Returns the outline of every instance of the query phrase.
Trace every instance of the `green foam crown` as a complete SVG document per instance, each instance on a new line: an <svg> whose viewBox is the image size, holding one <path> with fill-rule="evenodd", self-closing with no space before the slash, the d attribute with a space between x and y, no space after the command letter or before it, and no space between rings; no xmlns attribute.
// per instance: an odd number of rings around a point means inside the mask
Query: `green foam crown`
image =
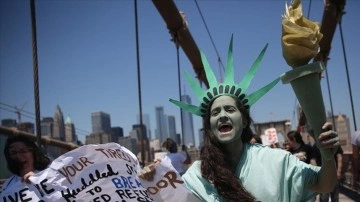
<svg viewBox="0 0 360 202"><path fill-rule="evenodd" d="M186 71L185 76L189 82L190 86L195 93L197 97L200 102L200 106L193 105L176 100L170 98L170 102L191 113L200 116L204 116L208 108L210 103L216 98L222 95L229 95L235 97L249 110L251 106L278 83L280 79L280 76L265 86L254 92L250 94L246 94L246 91L252 80L266 51L268 44L265 45L265 46L256 59L247 73L239 84L234 84L233 52L233 37L231 37L228 53L227 63L225 71L225 75L224 82L219 84L212 70L204 53L200 50L201 58L209 85L209 90L203 90L198 82L191 77Z"/></svg>

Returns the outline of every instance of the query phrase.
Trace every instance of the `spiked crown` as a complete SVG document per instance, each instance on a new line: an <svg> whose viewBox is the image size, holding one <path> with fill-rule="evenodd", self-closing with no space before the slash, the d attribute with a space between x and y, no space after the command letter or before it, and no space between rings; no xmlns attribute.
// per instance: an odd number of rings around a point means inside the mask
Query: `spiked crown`
<svg viewBox="0 0 360 202"><path fill-rule="evenodd" d="M200 116L204 116L211 102L218 97L222 95L227 95L232 96L236 98L249 110L251 106L278 83L280 79L280 76L265 86L254 92L250 94L246 94L246 91L252 80L266 51L268 44L265 45L265 46L256 59L247 73L239 84L234 84L233 53L233 37L231 37L228 53L227 63L225 71L225 75L224 82L219 84L212 70L204 53L200 50L201 58L209 85L209 90L203 90L198 82L192 78L190 76L186 71L185 76L189 82L190 86L195 93L197 97L200 102L200 106L193 105L176 100L170 98L170 102L191 113Z"/></svg>

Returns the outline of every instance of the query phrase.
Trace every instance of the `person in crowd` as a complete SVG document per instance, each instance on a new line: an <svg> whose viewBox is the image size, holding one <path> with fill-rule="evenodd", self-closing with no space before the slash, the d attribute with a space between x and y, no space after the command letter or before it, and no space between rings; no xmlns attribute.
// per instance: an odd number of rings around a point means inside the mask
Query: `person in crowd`
<svg viewBox="0 0 360 202"><path fill-rule="evenodd" d="M188 149L186 145L182 145L182 150L180 151L180 155L181 154L187 158L188 159L190 160L187 160L191 162L187 164L183 164L183 171L186 172L186 171L190 165L190 164L192 161L190 154L188 153Z"/></svg>
<svg viewBox="0 0 360 202"><path fill-rule="evenodd" d="M281 148L279 143L272 143L274 144L270 144L269 147L271 148L278 149L276 148Z"/></svg>
<svg viewBox="0 0 360 202"><path fill-rule="evenodd" d="M254 144L255 143L262 144L261 136L256 134L254 135L253 136L250 141L250 143Z"/></svg>
<svg viewBox="0 0 360 202"><path fill-rule="evenodd" d="M286 141L283 143L283 149L286 151L290 151L291 148L288 140L284 140Z"/></svg>
<svg viewBox="0 0 360 202"><path fill-rule="evenodd" d="M321 193L320 196L319 201L322 202L329 202L329 198L331 198L331 202L339 202L339 197L340 181L342 178L343 157L343 151L340 145L334 155L334 157L335 161L337 170L336 175L337 173L337 179L338 181L333 190L329 193ZM315 156L317 166L321 166L322 165L322 161L320 151L317 146L316 143L314 143L313 148Z"/></svg>
<svg viewBox="0 0 360 202"><path fill-rule="evenodd" d="M184 164L187 165L191 163L191 159L189 155L184 155L179 152L178 151L176 142L170 138L166 138L168 139L162 143L164 144L162 146L167 149L169 153L165 155L171 160L171 163L180 175L184 174L185 170L184 169Z"/></svg>
<svg viewBox="0 0 360 202"><path fill-rule="evenodd" d="M352 145L352 149L353 153L352 152L353 168L353 185L355 189L360 190L360 130L356 130L352 135L352 142L351 140Z"/></svg>
<svg viewBox="0 0 360 202"><path fill-rule="evenodd" d="M227 64L223 83L218 83L204 54L200 53L206 75L210 88L205 92L197 82L187 77L191 86L201 103L197 106L171 99L170 102L191 113L203 117L203 127L204 131L203 140L204 145L200 154L200 160L194 161L182 177L188 190L189 190L202 201L224 201L228 202L247 201L304 201L315 196L315 192L326 193L332 190L336 182L336 170L334 160L323 160L322 167L312 166L301 161L289 152L279 149L275 149L259 144L251 144L250 140L254 135L252 131L253 122L250 114L250 107L279 82L279 77L262 88L250 94L245 93L257 69L266 48L262 51L242 81L238 84L234 83L232 47L232 39L231 39ZM333 131L331 123L325 123L322 127L323 131L319 136L319 146L333 153L339 144L339 139L337 133Z"/></svg>
<svg viewBox="0 0 360 202"><path fill-rule="evenodd" d="M300 132L294 130L287 133L287 140L289 144L290 148L289 152L299 158L299 160L303 161L308 164L312 163L313 161L312 165L316 165L315 163L316 161L313 149L311 145L305 144L300 133Z"/></svg>
<svg viewBox="0 0 360 202"><path fill-rule="evenodd" d="M7 167L14 175L7 179L3 185L3 190L5 190L18 182L29 182L28 178L35 173L44 169L47 168L51 161L32 140L24 136L19 135L17 136L12 136L8 138L5 144L4 151L5 158L7 162Z"/></svg>
<svg viewBox="0 0 360 202"><path fill-rule="evenodd" d="M299 131L294 130L287 133L287 139L289 146L290 147L289 152L294 155L300 160L308 164L315 165L316 165L316 161L314 151L311 145L305 144ZM316 200L316 196L315 196L306 201L311 202L315 202Z"/></svg>

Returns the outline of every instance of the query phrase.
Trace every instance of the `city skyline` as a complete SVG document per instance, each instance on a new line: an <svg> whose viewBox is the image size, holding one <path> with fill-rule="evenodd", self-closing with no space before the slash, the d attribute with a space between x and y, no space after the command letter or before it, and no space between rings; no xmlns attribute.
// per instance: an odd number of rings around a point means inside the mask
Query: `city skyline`
<svg viewBox="0 0 360 202"><path fill-rule="evenodd" d="M76 127L76 122L72 122L72 123L75 127L76 134L80 140L84 143L85 139L85 137L95 132L99 132L96 128L94 131L94 124L91 124L91 130L86 130ZM107 117L107 121L108 121L107 127L125 127L122 125L115 125L111 124L111 113L106 112L99 110L101 111L96 111L90 112L89 116L92 117L95 115L102 115ZM55 116L60 118L58 119L63 119L62 115L63 113L61 109L61 106L59 104L55 106L54 112ZM143 114L143 123L146 127L150 121L149 116L149 114ZM42 126L45 123L46 119L51 118L53 121L53 116L42 116L41 119L42 123L41 121ZM26 114L30 114L34 116L31 123L35 124L35 113L27 111L26 110ZM176 120L176 117L173 115L164 114L164 118L170 118ZM147 128L148 132L146 133L150 132L151 134L155 134L156 127L153 132L150 125L150 128ZM71 120L71 116L67 115L66 119L62 121L64 122L64 128L66 128L65 125L66 120ZM137 121L132 124L131 127L135 124L139 124L139 116L137 113ZM5 119L9 119L17 121L17 123L19 123L17 119L12 117L12 118L8 117L10 118L3 118ZM43 135L45 131L49 131L42 127L41 131ZM181 135L181 128L175 131L177 132L175 133L180 133ZM126 137L127 136L131 133L132 129L128 133L124 133ZM154 107L155 111L157 107L159 107L164 108L161 106L158 106ZM165 131L169 132L168 129L167 130L165 126ZM93 121L91 118L90 122L92 123ZM166 120L165 125L168 125ZM12 109L9 106L8 107L8 109ZM64 136L63 139L65 138ZM148 137L151 138L153 137ZM176 125L175 128L176 129Z"/></svg>
<svg viewBox="0 0 360 202"><path fill-rule="evenodd" d="M37 25L40 99L40 117L53 116L56 104L60 106L64 114L70 116L76 128L88 134L91 130L91 112L103 111L111 114L112 125L123 127L125 136L129 133L139 111L139 101L137 77L137 64L134 15L134 5L132 1L93 1L35 1ZM217 77L221 80L222 68L225 64L230 37L235 36L233 49L235 81L239 81L265 44L269 45L260 67L248 90L249 94L291 68L284 61L280 42L281 34L281 16L285 10L285 1L199 1L199 5L206 21L213 41L210 38L194 1L174 1L179 10L184 12L192 36L197 45L206 55ZM189 95L196 106L199 102L193 92L187 92L189 88L183 73L187 72L195 79L194 70L183 50L179 49L179 61L177 61L177 52L164 20L151 1L138 1L139 25L139 59L141 70L141 84L142 114L150 114L151 130L155 129L155 106L163 106L167 114L175 116L177 133L180 131L180 109L169 102L169 98L179 99L179 77L184 92ZM18 120L18 109L22 112L21 121L35 121L34 111L33 66L29 1L0 1L0 103L12 106L4 111L5 105L0 105L0 119L9 118ZM360 48L360 26L354 26L360 17L357 11L360 6L360 1L346 1L342 23L347 61L347 68L344 63L344 55L338 26L334 35L327 65L328 70L321 81L326 112L333 108L335 116L340 113L345 114L350 118L350 127L354 130L354 122L350 104L348 83L345 68L349 69L356 119L355 123L359 124L360 116L360 91L358 91L360 70L357 66L360 62L357 52ZM255 122L289 119L295 127L297 120L294 114L297 102L291 85L279 83L251 108L251 115ZM303 0L304 14L320 23L324 9L323 1L313 1L309 10L309 1ZM201 127L201 118L193 115L195 132ZM332 105L330 107L330 96L327 86L327 80L330 85ZM177 64L180 63L180 75L178 75Z"/></svg>
<svg viewBox="0 0 360 202"><path fill-rule="evenodd" d="M54 118L55 117L59 117L57 118L61 119L62 113L60 105L57 105L54 111L54 117L49 116L45 117L42 117L41 122L41 131L43 135L55 136L54 135L53 133L47 135L47 131L49 131L48 127L45 125L48 119L50 118L52 120L49 122L54 122ZM76 124L71 121L70 122L71 125L66 124L71 118L68 116L64 122L64 127L62 127L66 130L64 132L65 137L62 137L66 139L67 134L66 129L67 131L67 127L75 127L75 134L77 137L76 141L78 140L82 142L84 145L86 142L86 136L90 136L93 132L89 132L89 133L85 135L85 134L79 136L78 132L80 131L81 133L81 129L76 128ZM201 133L201 128L195 129L194 136L195 137L194 142L196 147L200 146L201 142L200 138L202 138L200 134L198 133ZM111 114L106 112L100 111L96 111L98 112L92 112L90 116L95 113L109 115L108 119L110 119L107 121L111 122ZM340 112L339 114L334 114L334 118L339 117L347 117L348 123L350 119L348 115ZM14 123L19 124L16 119L9 118L6 118L1 120L0 121L6 120L9 121L15 121L11 123ZM125 126L117 125L111 125L111 123L110 122L110 127L111 129L116 128L121 128L121 129ZM282 120L270 120L267 122L262 122L264 123L268 123L281 121L285 121L288 119L284 119ZM124 133L124 137L126 137L130 136L133 131L133 129L127 133ZM172 117L172 119L176 119L175 116L171 115L164 114L164 117L167 118ZM329 113L327 115L329 121L331 121L331 114ZM140 123L139 122L137 121L133 123L131 127L135 127L133 126ZM31 122L35 128L35 119L34 122ZM143 116L148 116L148 114L143 114ZM146 120L143 124L146 126ZM253 122L256 124L261 124L263 123L259 123ZM351 136L352 135L349 131L349 135ZM181 134L181 129L179 129L180 131L179 133ZM35 130L34 129L33 133L35 134ZM57 125L53 123L52 123L52 125ZM149 140L153 140L152 138L150 139L149 137ZM59 138L55 137L55 138L60 139L62 138ZM150 132L154 132L152 131L150 129ZM21 122L24 123L28 123L26 122ZM148 132L149 130L147 130L147 134ZM169 127L169 123L168 126L166 127ZM72 130L72 128L69 129ZM82 133L84 132L83 130ZM109 134L110 135L111 131Z"/></svg>

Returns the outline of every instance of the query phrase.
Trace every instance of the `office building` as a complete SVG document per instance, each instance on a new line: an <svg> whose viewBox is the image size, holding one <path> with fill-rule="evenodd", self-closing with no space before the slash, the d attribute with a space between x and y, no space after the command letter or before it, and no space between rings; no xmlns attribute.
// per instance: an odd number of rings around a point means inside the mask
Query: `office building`
<svg viewBox="0 0 360 202"><path fill-rule="evenodd" d="M111 142L111 135L108 133L101 132L97 132L95 133L91 133L90 135L86 136L85 143L86 144L103 144Z"/></svg>
<svg viewBox="0 0 360 202"><path fill-rule="evenodd" d="M44 117L41 121L40 123L41 127L41 136L44 136L53 137L53 127L54 121L53 117Z"/></svg>
<svg viewBox="0 0 360 202"><path fill-rule="evenodd" d="M107 113L100 111L96 112L91 113L92 131L92 133L104 133L111 134L111 122L110 115Z"/></svg>
<svg viewBox="0 0 360 202"><path fill-rule="evenodd" d="M130 137L134 139L136 139L137 145L138 157L140 160L140 161L144 160L145 162L149 162L150 160L150 146L149 141L147 137L146 130L147 132L145 125L142 126L142 128L139 124L135 124L132 128L133 129L130 134ZM142 151L144 151L144 155L142 157Z"/></svg>
<svg viewBox="0 0 360 202"><path fill-rule="evenodd" d="M71 142L76 144L78 141L78 139L76 133L74 124L73 124L71 119L68 115L65 121L65 141L67 142Z"/></svg>
<svg viewBox="0 0 360 202"><path fill-rule="evenodd" d="M65 141L65 130L64 119L63 114L59 106L60 105L57 105L55 110L53 128L53 134L52 138L63 141Z"/></svg>
<svg viewBox="0 0 360 202"><path fill-rule="evenodd" d="M28 122L21 122L19 123L18 124L18 130L19 130L30 133L35 134L35 127L34 123Z"/></svg>
<svg viewBox="0 0 360 202"><path fill-rule="evenodd" d="M121 127L111 127L111 141L114 142L119 143L119 138L124 136L123 132L123 128Z"/></svg>
<svg viewBox="0 0 360 202"><path fill-rule="evenodd" d="M152 139L156 137L152 137L150 123L150 118L149 114L143 114L142 117L142 121L143 123L146 127L147 133L147 137L148 139ZM137 115L137 124L140 124L140 117L141 116Z"/></svg>
<svg viewBox="0 0 360 202"><path fill-rule="evenodd" d="M177 137L176 128L175 116L171 115L169 115L168 118L168 126L169 138L173 139L179 146L180 142Z"/></svg>
<svg viewBox="0 0 360 202"><path fill-rule="evenodd" d="M5 127L12 128L17 128L17 121L14 119L4 119L1 121L1 125Z"/></svg>
<svg viewBox="0 0 360 202"><path fill-rule="evenodd" d="M132 138L131 135L130 136L124 137L120 137L119 140L119 144L124 147L131 151L134 155L138 154L138 150L137 143L136 139Z"/></svg>
<svg viewBox="0 0 360 202"><path fill-rule="evenodd" d="M182 144L183 144L189 147L194 146L195 146L194 125L193 127L193 116L190 112L184 111L186 110L181 109L182 121ZM191 100L189 95L185 94L184 93L181 97L181 101L185 103L191 104Z"/></svg>
<svg viewBox="0 0 360 202"><path fill-rule="evenodd" d="M167 119L166 115L165 115L163 106L159 106L155 108L156 114L156 126L157 126L156 130L155 139L159 139L160 142L162 142L168 138L168 134Z"/></svg>
<svg viewBox="0 0 360 202"><path fill-rule="evenodd" d="M332 122L334 119L335 123L335 128L334 128L337 132L339 136L339 141L344 153L352 153L351 137L350 124L349 118L345 115L340 113L339 115L335 115L332 120L330 115L329 119L328 117L328 122Z"/></svg>

